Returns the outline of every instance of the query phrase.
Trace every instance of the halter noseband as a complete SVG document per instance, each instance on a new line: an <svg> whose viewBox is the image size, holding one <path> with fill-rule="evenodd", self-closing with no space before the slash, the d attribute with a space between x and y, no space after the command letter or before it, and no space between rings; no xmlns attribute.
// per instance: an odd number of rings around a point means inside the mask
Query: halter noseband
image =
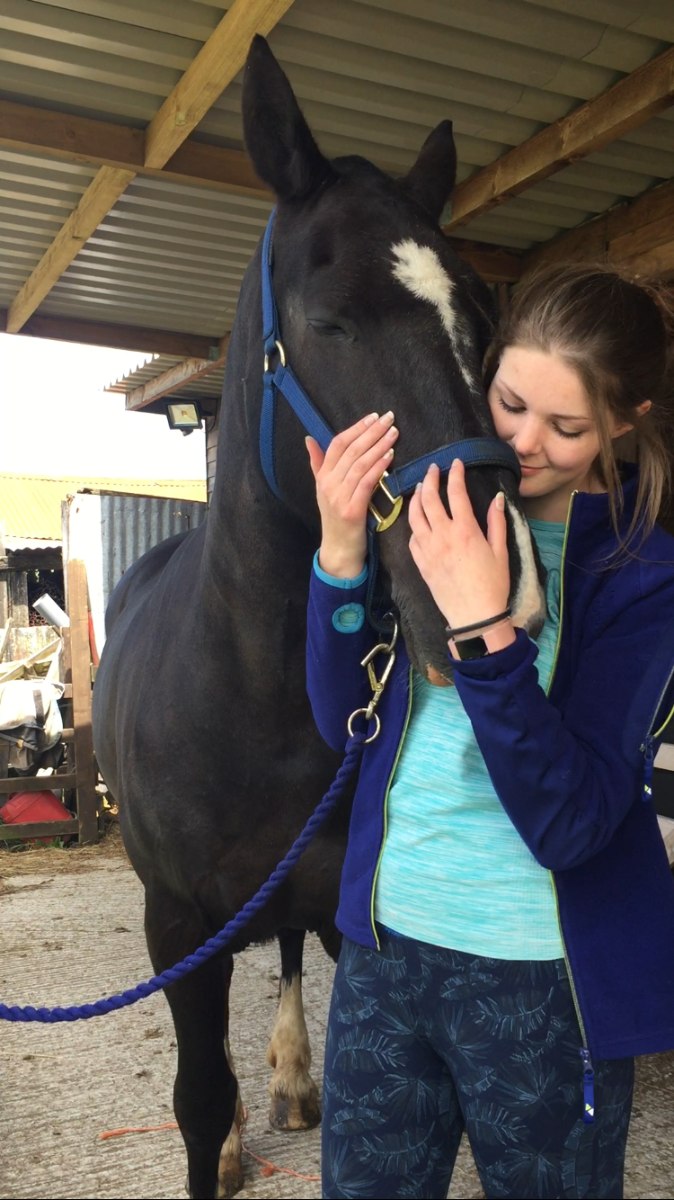
<svg viewBox="0 0 674 1200"><path fill-rule="evenodd" d="M308 433L326 451L334 436L333 431L318 411L287 363L284 346L281 341L278 314L273 292L272 240L275 213L273 209L264 235L261 272L264 357L262 409L260 427L260 457L265 478L277 498L281 499L275 469L275 428L277 392L283 395ZM506 468L514 474L518 482L521 476L520 464L514 451L505 443L494 437L474 437L450 443L383 474L377 486L392 508L385 516L381 514L374 502L370 503L369 529L379 533L390 527L401 512L404 494L413 491L417 483L424 479L429 466L434 463L446 472L455 458L460 458L466 467L490 466ZM276 368L269 366L272 356L279 358Z"/></svg>

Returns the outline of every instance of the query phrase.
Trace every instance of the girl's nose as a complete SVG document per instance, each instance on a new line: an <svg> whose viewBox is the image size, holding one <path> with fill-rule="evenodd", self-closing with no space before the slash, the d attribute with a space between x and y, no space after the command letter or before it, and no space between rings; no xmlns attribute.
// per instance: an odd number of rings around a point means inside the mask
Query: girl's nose
<svg viewBox="0 0 674 1200"><path fill-rule="evenodd" d="M540 427L535 420L526 418L518 423L517 431L511 443L516 452L520 458L530 457L540 452L541 446Z"/></svg>

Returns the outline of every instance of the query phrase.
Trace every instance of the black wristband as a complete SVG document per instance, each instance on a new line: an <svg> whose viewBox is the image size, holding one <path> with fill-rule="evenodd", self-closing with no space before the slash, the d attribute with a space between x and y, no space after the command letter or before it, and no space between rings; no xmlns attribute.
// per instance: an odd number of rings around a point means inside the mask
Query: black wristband
<svg viewBox="0 0 674 1200"><path fill-rule="evenodd" d="M503 612L491 618L461 627L453 629L449 625L444 630L450 639L454 639L458 635L470 633L487 628L505 620L510 617L512 611L510 605Z"/></svg>

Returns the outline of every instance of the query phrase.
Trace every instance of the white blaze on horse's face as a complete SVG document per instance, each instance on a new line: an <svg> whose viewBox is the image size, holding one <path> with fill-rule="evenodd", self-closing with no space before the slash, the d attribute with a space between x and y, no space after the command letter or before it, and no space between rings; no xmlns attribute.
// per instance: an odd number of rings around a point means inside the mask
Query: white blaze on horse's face
<svg viewBox="0 0 674 1200"><path fill-rule="evenodd" d="M542 618L545 614L545 601L541 585L539 581L532 545L530 529L523 515L507 500L507 507L515 537L520 559L520 576L515 594L510 600L513 624L527 630L535 628L537 632Z"/></svg>
<svg viewBox="0 0 674 1200"><path fill-rule="evenodd" d="M462 351L463 330L460 316L452 302L452 294L455 284L442 265L436 252L430 247L421 245L409 238L392 246L391 250L394 257L393 273L396 279L416 297L434 305L449 336L463 377L471 390L475 388L475 380L469 370Z"/></svg>

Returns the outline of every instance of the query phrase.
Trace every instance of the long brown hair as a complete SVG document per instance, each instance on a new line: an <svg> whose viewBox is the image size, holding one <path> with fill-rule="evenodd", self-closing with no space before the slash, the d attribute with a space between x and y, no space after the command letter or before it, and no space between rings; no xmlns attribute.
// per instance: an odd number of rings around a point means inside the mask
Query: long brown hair
<svg viewBox="0 0 674 1200"><path fill-rule="evenodd" d="M595 469L608 494L612 523L622 548L628 547L637 529L642 540L652 529L671 481L671 465L665 439L669 436L674 389L674 302L671 291L656 282L631 279L617 270L601 266L573 265L542 269L520 287L502 317L485 362L487 387L491 383L504 350L512 345L555 353L578 374L587 395L600 439L600 450ZM622 509L622 491L614 443L610 435L612 415L618 422L633 425L640 472L635 514L625 535L621 536L618 523ZM651 401L651 409L642 416L636 410L646 399Z"/></svg>

